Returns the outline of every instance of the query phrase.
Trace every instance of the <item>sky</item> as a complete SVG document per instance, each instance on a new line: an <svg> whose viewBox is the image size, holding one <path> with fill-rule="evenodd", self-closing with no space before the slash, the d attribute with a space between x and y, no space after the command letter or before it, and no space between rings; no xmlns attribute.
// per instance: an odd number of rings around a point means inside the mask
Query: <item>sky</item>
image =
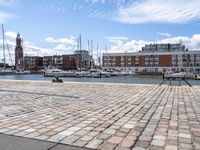
<svg viewBox="0 0 200 150"><path fill-rule="evenodd" d="M25 55L33 56L56 55L73 53L77 48L77 38L81 33L82 41L82 49L91 50L91 46L88 47L88 40L93 42L93 53L96 58L96 50L98 45L99 52L138 52L144 44L157 43L184 43L189 50L200 50L200 0L115 0L0 0L0 23L4 25L6 38L12 57L14 57L15 39L18 31L23 38L23 46L25 51ZM0 58L2 58L2 46L0 47ZM2 44L2 36L0 36L0 43Z"/></svg>

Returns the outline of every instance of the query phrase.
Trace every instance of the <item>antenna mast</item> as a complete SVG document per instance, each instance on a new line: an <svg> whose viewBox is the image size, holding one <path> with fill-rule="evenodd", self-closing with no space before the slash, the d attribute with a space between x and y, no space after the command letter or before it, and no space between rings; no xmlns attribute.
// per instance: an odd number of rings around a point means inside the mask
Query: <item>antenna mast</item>
<svg viewBox="0 0 200 150"><path fill-rule="evenodd" d="M91 55L93 58L93 43L91 39Z"/></svg>
<svg viewBox="0 0 200 150"><path fill-rule="evenodd" d="M82 46L81 43L82 45L81 41L82 43L81 38L81 33L79 37L80 47L80 51Z"/></svg>
<svg viewBox="0 0 200 150"><path fill-rule="evenodd" d="M4 71L6 67L5 60L5 47L4 43L5 39L4 34L4 27L2 23L2 36L3 40L2 38L3 42L3 57L4 69Z"/></svg>
<svg viewBox="0 0 200 150"><path fill-rule="evenodd" d="M98 42L97 44L97 64L99 64L99 60L98 47Z"/></svg>
<svg viewBox="0 0 200 150"><path fill-rule="evenodd" d="M90 54L90 43L88 39L88 51Z"/></svg>
<svg viewBox="0 0 200 150"><path fill-rule="evenodd" d="M79 39L77 37L77 50L79 50Z"/></svg>

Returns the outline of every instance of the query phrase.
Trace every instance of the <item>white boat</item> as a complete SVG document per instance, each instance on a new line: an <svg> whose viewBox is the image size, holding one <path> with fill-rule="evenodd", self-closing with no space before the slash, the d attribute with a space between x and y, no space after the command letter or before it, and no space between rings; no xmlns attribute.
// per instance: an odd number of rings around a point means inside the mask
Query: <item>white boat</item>
<svg viewBox="0 0 200 150"><path fill-rule="evenodd" d="M15 74L15 72L11 70L3 69L4 70L0 70L0 75L11 75Z"/></svg>
<svg viewBox="0 0 200 150"><path fill-rule="evenodd" d="M194 74L193 76L195 80L200 80L200 74Z"/></svg>
<svg viewBox="0 0 200 150"><path fill-rule="evenodd" d="M179 78L193 78L193 74L189 72L181 72L175 73L171 71L167 72L164 74L164 77Z"/></svg>
<svg viewBox="0 0 200 150"><path fill-rule="evenodd" d="M121 70L120 75L125 76L135 75L136 73L132 71L122 71Z"/></svg>
<svg viewBox="0 0 200 150"><path fill-rule="evenodd" d="M111 73L109 72L103 71L98 69L96 70L90 70L90 71L87 75L88 78L92 78L92 77L96 78L100 78L105 77L103 78L107 77L111 77Z"/></svg>
<svg viewBox="0 0 200 150"><path fill-rule="evenodd" d="M3 62L3 66L4 67L0 68L0 75L11 75L16 73L12 70L6 67L7 66L6 62L5 51L6 46L8 51L10 54L9 48L8 47L10 46L8 46L4 32L4 27L2 23L2 46L0 44L0 48L1 46L3 51L3 60L2 64ZM11 63L12 61L11 57L10 55Z"/></svg>
<svg viewBox="0 0 200 150"><path fill-rule="evenodd" d="M30 74L31 72L27 70L18 70L14 73L17 75L19 75Z"/></svg>
<svg viewBox="0 0 200 150"><path fill-rule="evenodd" d="M49 69L44 71L44 76L47 77L75 77L76 76L76 72L74 71L64 71L60 69Z"/></svg>
<svg viewBox="0 0 200 150"><path fill-rule="evenodd" d="M76 71L75 74L76 72L76 77L87 77L88 73L89 72L83 71Z"/></svg>

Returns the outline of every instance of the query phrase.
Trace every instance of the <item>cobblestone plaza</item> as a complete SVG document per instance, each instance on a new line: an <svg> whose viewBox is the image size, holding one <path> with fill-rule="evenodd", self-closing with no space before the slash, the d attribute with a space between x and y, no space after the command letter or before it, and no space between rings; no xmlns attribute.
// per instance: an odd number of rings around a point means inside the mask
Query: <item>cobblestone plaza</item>
<svg viewBox="0 0 200 150"><path fill-rule="evenodd" d="M137 84L113 84L91 83L75 83L53 84L49 82L15 81L6 81L0 80L0 133L3 134L59 143L79 147L91 149L116 150L137 150L154 149L158 150L163 149L169 150L184 149L200 149L200 86L191 87L185 86L172 86L162 85L164 86Z"/></svg>

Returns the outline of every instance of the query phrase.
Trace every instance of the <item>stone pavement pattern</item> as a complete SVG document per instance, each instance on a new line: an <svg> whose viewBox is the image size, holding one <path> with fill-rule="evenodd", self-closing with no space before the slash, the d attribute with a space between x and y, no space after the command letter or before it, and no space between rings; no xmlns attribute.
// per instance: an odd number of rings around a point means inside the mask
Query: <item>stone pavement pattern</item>
<svg viewBox="0 0 200 150"><path fill-rule="evenodd" d="M185 149L200 149L200 87L177 87L149 85L105 84L73 83L55 84L44 82L16 81L0 81L0 133L34 139L64 144L79 147L92 149L119 150L142 150L146 149L155 150L164 149L168 150Z"/></svg>

